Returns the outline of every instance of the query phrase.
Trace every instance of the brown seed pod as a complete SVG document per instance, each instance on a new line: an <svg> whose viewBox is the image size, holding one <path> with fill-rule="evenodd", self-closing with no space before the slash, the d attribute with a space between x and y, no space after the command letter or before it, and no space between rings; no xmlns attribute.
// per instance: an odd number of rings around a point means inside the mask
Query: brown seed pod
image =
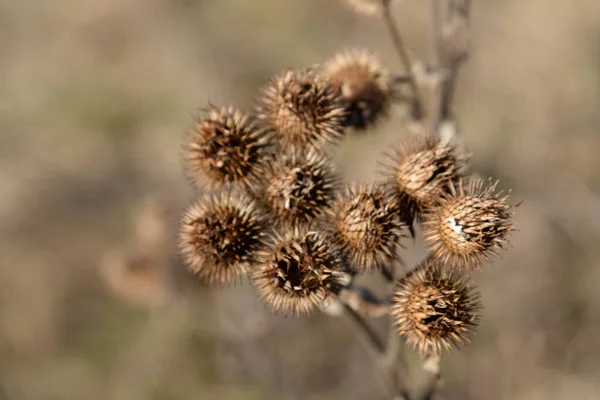
<svg viewBox="0 0 600 400"><path fill-rule="evenodd" d="M233 108L210 108L204 117L196 121L195 130L185 148L185 161L187 174L192 183L201 185L206 182L213 187L220 187L227 183L237 184L245 188L251 187L256 178L256 171L263 154L266 143L265 129L259 127L253 117Z"/></svg>
<svg viewBox="0 0 600 400"><path fill-rule="evenodd" d="M343 191L337 195L333 207L328 211L329 217L326 221L334 242L339 248L344 259L348 263L350 268L356 271L369 271L387 266L390 262L398 257L396 251L399 245L398 240L406 234L402 231L406 226L398 216L395 199L387 197L384 187L373 185L354 185L349 186Z"/></svg>
<svg viewBox="0 0 600 400"><path fill-rule="evenodd" d="M255 207L253 202L245 195L228 192L218 195L206 196L202 199L195 202L184 212L181 221L179 236L179 248L184 262L190 271L203 280L210 284L230 284L236 282L243 274L248 272L249 265L253 263L257 252L263 244L263 236L266 228L265 220Z"/></svg>
<svg viewBox="0 0 600 400"><path fill-rule="evenodd" d="M371 126L388 113L392 92L390 75L380 64L377 58L371 53L365 50L353 49L336 54L333 58L324 64L324 75L334 84L340 88L346 111L345 125L354 127L358 129L364 129Z"/></svg>
<svg viewBox="0 0 600 400"><path fill-rule="evenodd" d="M262 178L257 195L260 203L274 218L278 226L287 228L306 227L313 222L330 206L333 199L337 179L334 174L332 164L324 154L313 150L308 152L292 150L275 155L265 163L265 169L261 172Z"/></svg>
<svg viewBox="0 0 600 400"><path fill-rule="evenodd" d="M455 270L443 268L434 263L426 261L397 283L392 299L392 308L391 315L400 335L406 339L407 343L424 355L431 354L439 355L444 348L450 352L452 345L465 344L470 341L475 327L478 323L481 306L479 299L479 294L473 291L467 278Z"/></svg>
<svg viewBox="0 0 600 400"><path fill-rule="evenodd" d="M415 217L421 217L428 208L437 203L452 182L457 180L463 175L466 168L466 157L460 156L453 146L443 144L434 136L415 135L406 139L395 155L388 156L389 160L384 164L385 172L389 177L389 183L397 197L399 205L405 215L407 221L410 225Z"/></svg>
<svg viewBox="0 0 600 400"><path fill-rule="evenodd" d="M490 255L498 255L498 251L504 247L508 235L515 228L511 220L513 213L508 203L509 195L496 191L496 184L487 184L483 181L478 179L465 179L452 186L450 192L444 196L436 207L431 209L424 222L424 237L430 247L433 257L443 263L466 269L480 269L482 261L491 262Z"/></svg>
<svg viewBox="0 0 600 400"><path fill-rule="evenodd" d="M272 244L259 254L257 267L253 271L253 282L258 289L260 299L275 312L287 315L307 315L315 311L317 307L324 305L326 300L340 288L342 283L342 274L339 270L340 264L339 260L321 234L314 232L289 231L283 236L275 235L272 239Z"/></svg>
<svg viewBox="0 0 600 400"><path fill-rule="evenodd" d="M261 96L258 100L259 106L259 116L274 133L273 137L282 148L295 147L299 149L310 147L320 147L325 144L341 137L344 131L343 124L345 114L340 91L328 81L313 71L304 69L296 71L288 69L272 78L268 85L261 92Z"/></svg>

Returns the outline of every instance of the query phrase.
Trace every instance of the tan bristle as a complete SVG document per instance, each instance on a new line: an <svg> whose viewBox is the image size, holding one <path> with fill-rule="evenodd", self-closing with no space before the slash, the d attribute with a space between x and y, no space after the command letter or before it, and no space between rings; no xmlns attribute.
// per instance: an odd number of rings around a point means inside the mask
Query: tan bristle
<svg viewBox="0 0 600 400"><path fill-rule="evenodd" d="M471 339L474 329L478 323L481 306L479 299L479 294L473 291L467 278L455 270L444 268L428 261L426 261L397 283L392 299L392 308L391 315L400 335L406 339L407 343L424 355L438 355L444 350L450 351L453 345L464 344L468 343Z"/></svg>
<svg viewBox="0 0 600 400"><path fill-rule="evenodd" d="M253 203L246 195L227 192L219 195L206 196L202 199L194 202L185 212L181 220L179 236L179 248L184 262L190 271L203 280L210 284L230 284L238 281L241 276L248 271L248 267L255 261L256 254L263 244L263 236L266 228L264 219Z"/></svg>
<svg viewBox="0 0 600 400"><path fill-rule="evenodd" d="M256 172L266 144L266 131L258 126L255 120L249 115L232 107L227 108L212 108L208 110L203 118L197 120L195 128L185 148L185 164L188 177L196 186L202 186L206 183L212 187L220 187L228 183L236 184L244 188L251 187L256 178Z"/></svg>
<svg viewBox="0 0 600 400"><path fill-rule="evenodd" d="M257 196L259 201L274 219L279 227L296 228L307 227L319 217L330 206L333 199L337 179L334 173L331 161L322 153L315 151L298 151L292 149L278 153L264 163L265 169L261 172L262 177Z"/></svg>
<svg viewBox="0 0 600 400"><path fill-rule="evenodd" d="M307 315L313 312L337 292L341 285L343 276L339 269L341 264L332 249L318 232L294 231L289 231L283 236L276 235L272 237L272 244L259 254L257 266L253 270L253 282L258 289L261 300L274 312L286 315Z"/></svg>
<svg viewBox="0 0 600 400"><path fill-rule="evenodd" d="M397 196L399 207L403 209L410 221L416 217L421 218L426 210L437 203L448 190L449 185L465 174L467 159L459 154L451 144L443 144L436 137L428 135L416 135L407 138L394 155L388 156L388 160L384 165L386 170L384 172L388 177L388 183Z"/></svg>
<svg viewBox="0 0 600 400"><path fill-rule="evenodd" d="M258 115L274 133L273 138L282 148L294 147L299 149L318 148L341 137L344 131L343 125L345 114L340 91L328 81L313 71L304 69L296 71L289 69L273 77L266 88L262 89L261 96L258 100L259 106Z"/></svg>
<svg viewBox="0 0 600 400"><path fill-rule="evenodd" d="M325 76L334 84L340 88L346 111L345 125L354 127L358 129L364 129L370 127L383 117L387 115L390 104L390 98L392 94L390 75L380 64L376 57L371 53L365 50L353 49L336 54L332 59L325 63L323 68Z"/></svg>
<svg viewBox="0 0 600 400"><path fill-rule="evenodd" d="M399 245L399 239L405 235L404 229L406 226L398 216L396 203L394 198L388 198L383 187L372 185L354 185L349 186L342 192L337 195L336 200L325 222L326 228L330 231L334 242L339 248L348 267L356 271L368 271L389 266L390 262L397 258L397 252Z"/></svg>
<svg viewBox="0 0 600 400"><path fill-rule="evenodd" d="M512 221L513 212L509 200L509 195L496 191L496 184L487 184L483 181L478 179L465 179L452 186L450 192L444 196L436 207L431 209L424 222L424 235L434 257L442 263L465 269L480 269L482 262L490 262L491 255L496 255L505 245L509 234L514 228Z"/></svg>

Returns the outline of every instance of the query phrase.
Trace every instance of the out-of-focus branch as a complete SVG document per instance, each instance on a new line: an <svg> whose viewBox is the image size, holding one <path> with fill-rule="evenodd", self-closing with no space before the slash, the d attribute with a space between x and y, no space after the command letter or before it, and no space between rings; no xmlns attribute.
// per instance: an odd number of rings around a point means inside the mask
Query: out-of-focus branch
<svg viewBox="0 0 600 400"><path fill-rule="evenodd" d="M396 360L399 345L392 345L388 342L387 344L382 340L371 325L357 312L348 304L344 304L345 311L351 321L357 328L361 334L361 336L366 343L368 349L381 372L382 381L384 382L391 398L395 400L410 400L410 397L398 372ZM393 336L389 336L396 338L395 331Z"/></svg>
<svg viewBox="0 0 600 400"><path fill-rule="evenodd" d="M416 399L423 400L432 400L435 393L440 380L440 357L431 355L423 361L422 368L425 373L425 380L422 391Z"/></svg>
<svg viewBox="0 0 600 400"><path fill-rule="evenodd" d="M459 69L468 58L469 36L469 22L470 0L430 0L431 11L430 48L431 58L429 68L430 73L435 74L436 78L429 81L433 82L432 95L429 123L431 131L439 135L440 124L452 119L452 109Z"/></svg>
<svg viewBox="0 0 600 400"><path fill-rule="evenodd" d="M372 292L366 288L358 287L354 287L350 289L343 289L339 296L340 300L342 301L360 315L367 317L374 317L376 318L385 316L389 314L389 302L380 299Z"/></svg>
<svg viewBox="0 0 600 400"><path fill-rule="evenodd" d="M407 80L412 92L413 96L412 111L411 109L412 117L416 120L421 120L423 116L423 112L422 103L420 97L420 93L413 70L413 65L403 40L396 23L390 12L390 0L382 0L382 16L391 38L395 49L399 56L403 65L408 78Z"/></svg>

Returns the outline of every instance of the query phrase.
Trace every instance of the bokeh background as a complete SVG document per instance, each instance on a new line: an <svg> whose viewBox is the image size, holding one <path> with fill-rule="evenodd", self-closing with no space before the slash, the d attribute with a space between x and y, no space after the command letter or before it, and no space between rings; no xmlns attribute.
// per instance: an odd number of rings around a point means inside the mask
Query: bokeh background
<svg viewBox="0 0 600 400"><path fill-rule="evenodd" d="M216 291L191 281L179 266L174 244L178 213L195 195L180 172L181 146L195 115L209 103L251 107L256 93L270 75L287 66L306 66L321 62L343 47L364 46L376 52L390 70L402 70L379 19L358 16L336 0L54 0L0 1L0 398L9 400L264 399L381 399L382 392L369 356L346 320L324 316L290 320L269 315L248 285ZM490 0L474 3L472 14L472 54L460 75L455 109L465 146L473 153L472 168L479 175L499 178L501 188L512 188L515 202L523 200L515 216L518 228L508 252L475 277L486 309L477 336L470 346L443 359L444 399L596 399L600 394L600 158L600 5L596 0ZM368 135L349 134L336 156L347 179L365 179L375 176L380 153L406 136L401 109ZM427 56L427 2L407 0L393 10L416 58Z"/></svg>

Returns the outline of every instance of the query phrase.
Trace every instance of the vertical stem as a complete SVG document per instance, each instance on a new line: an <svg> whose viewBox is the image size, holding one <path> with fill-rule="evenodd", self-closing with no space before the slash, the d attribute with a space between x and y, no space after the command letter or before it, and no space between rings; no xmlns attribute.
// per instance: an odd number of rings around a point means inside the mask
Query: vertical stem
<svg viewBox="0 0 600 400"><path fill-rule="evenodd" d="M400 58L408 77L408 82L413 93L413 104L412 115L415 120L421 120L423 116L423 111L420 98L420 94L414 74L411 61L396 23L390 12L390 0L382 0L382 13L383 19L387 27L396 51Z"/></svg>
<svg viewBox="0 0 600 400"><path fill-rule="evenodd" d="M435 71L440 71L442 67L442 39L441 35L442 21L442 0L430 0L430 9L431 13L430 22L430 67ZM443 119L444 109L444 91L445 81L438 82L431 88L433 93L431 101L431 108L429 126L432 133L439 137L439 127Z"/></svg>

